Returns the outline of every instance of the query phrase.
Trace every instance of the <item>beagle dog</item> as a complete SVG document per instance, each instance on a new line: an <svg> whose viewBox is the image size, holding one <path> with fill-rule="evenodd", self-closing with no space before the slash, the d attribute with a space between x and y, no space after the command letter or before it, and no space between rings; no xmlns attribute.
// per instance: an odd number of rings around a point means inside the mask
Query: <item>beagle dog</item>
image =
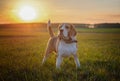
<svg viewBox="0 0 120 81"><path fill-rule="evenodd" d="M76 35L77 33L73 25L64 23L64 24L59 25L59 27L58 36L55 36L51 28L51 23L49 19L47 26L50 36L50 38L48 42L46 50L42 63L43 64L47 58L50 54L50 53L55 52L57 53L56 66L56 68L60 68L60 67L62 60L63 57L67 57L71 55L73 55L75 62L77 68L81 67L80 66L79 60L77 56L77 44Z"/></svg>

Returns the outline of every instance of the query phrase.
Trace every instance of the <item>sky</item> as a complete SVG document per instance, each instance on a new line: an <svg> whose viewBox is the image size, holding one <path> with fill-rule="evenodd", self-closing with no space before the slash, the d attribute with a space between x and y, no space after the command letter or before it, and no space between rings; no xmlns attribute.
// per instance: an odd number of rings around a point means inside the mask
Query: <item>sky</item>
<svg viewBox="0 0 120 81"><path fill-rule="evenodd" d="M92 23L90 24L97 23L120 23L120 0L0 0L0 23L10 23L27 22L22 20L21 20L19 16L18 15L19 11L18 10L24 5L30 5L34 7L36 9L37 13L37 18L28 22L47 22L48 19L50 19L55 23L60 23L64 22L73 23Z"/></svg>

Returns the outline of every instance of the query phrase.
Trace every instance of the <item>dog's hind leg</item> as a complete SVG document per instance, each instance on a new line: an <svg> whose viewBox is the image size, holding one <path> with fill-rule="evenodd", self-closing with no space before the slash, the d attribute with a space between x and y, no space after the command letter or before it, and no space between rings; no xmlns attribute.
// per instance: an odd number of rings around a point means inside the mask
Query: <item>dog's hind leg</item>
<svg viewBox="0 0 120 81"><path fill-rule="evenodd" d="M52 51L47 48L43 59L42 61L42 65L44 63L49 56L49 55Z"/></svg>
<svg viewBox="0 0 120 81"><path fill-rule="evenodd" d="M51 52L52 54L53 50L53 48L52 50L51 45L50 41L49 41L46 49L44 57L42 61L42 65L44 63L49 56Z"/></svg>

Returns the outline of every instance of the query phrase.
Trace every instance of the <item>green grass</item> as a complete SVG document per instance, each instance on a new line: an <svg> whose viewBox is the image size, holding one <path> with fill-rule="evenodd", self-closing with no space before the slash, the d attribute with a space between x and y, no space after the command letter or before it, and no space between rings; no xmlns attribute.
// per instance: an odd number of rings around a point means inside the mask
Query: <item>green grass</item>
<svg viewBox="0 0 120 81"><path fill-rule="evenodd" d="M0 81L119 81L120 79L120 52L120 33L116 33L110 29L104 29L104 31L110 31L110 33L101 32L96 29L90 29L90 32L89 29L78 29L78 31L84 31L83 33L79 33L77 34L78 44L78 54L80 61L81 65L81 69L77 69L76 70L74 61L72 57L64 59L61 66L62 70L56 70L55 65L56 59L56 55L53 53L50 58L48 58L44 65L41 65L41 64L46 46L49 36L47 32L41 32L43 33L37 32L17 32L10 30L12 31L3 31L3 29L0 33ZM86 34L85 31L89 31ZM95 32L97 31L98 33Z"/></svg>
<svg viewBox="0 0 120 81"><path fill-rule="evenodd" d="M120 33L120 28L78 28L78 30L77 28L78 32L83 33Z"/></svg>

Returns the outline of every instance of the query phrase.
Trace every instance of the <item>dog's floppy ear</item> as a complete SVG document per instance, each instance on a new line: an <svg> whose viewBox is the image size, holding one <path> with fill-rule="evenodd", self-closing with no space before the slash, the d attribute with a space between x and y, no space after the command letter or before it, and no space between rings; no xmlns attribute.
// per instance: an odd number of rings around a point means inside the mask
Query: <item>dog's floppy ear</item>
<svg viewBox="0 0 120 81"><path fill-rule="evenodd" d="M76 36L77 34L76 29L75 31L75 26L71 24L70 26L70 30L69 34L70 38L72 36Z"/></svg>

